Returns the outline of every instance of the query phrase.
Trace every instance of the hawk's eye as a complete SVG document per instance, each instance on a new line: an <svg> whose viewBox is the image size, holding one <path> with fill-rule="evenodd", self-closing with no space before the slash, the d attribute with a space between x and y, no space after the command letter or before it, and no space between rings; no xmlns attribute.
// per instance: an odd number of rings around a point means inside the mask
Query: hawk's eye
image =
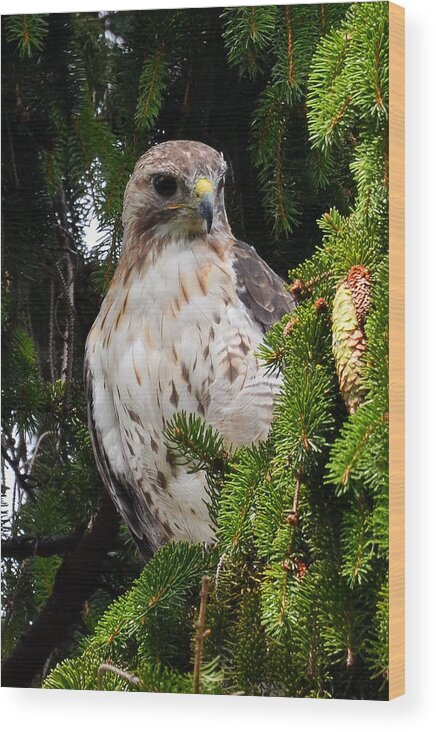
<svg viewBox="0 0 436 732"><path fill-rule="evenodd" d="M154 177L153 181L154 187L157 193L161 196L167 198L172 196L176 193L178 185L176 178L172 176L162 174Z"/></svg>

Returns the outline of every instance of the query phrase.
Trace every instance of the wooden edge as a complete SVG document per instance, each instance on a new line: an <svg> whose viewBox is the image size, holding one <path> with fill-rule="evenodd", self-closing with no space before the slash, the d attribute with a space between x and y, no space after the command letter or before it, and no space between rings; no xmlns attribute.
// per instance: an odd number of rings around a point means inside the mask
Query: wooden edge
<svg viewBox="0 0 436 732"><path fill-rule="evenodd" d="M389 700L405 693L405 437L405 252L404 217L405 193L404 136L405 94L405 60L404 27L405 9L389 2L389 91L390 105L389 138L389 239L390 250L389 261L390 266L389 289L390 356L389 377L390 390L389 409L390 438L389 457L389 664Z"/></svg>

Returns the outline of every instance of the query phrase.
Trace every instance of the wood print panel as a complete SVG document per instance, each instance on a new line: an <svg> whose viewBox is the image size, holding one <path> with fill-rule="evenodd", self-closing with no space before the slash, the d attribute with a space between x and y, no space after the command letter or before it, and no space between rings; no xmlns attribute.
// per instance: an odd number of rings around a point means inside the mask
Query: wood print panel
<svg viewBox="0 0 436 732"><path fill-rule="evenodd" d="M88 690L386 700L404 692L404 16L400 7L378 1L8 15L2 18L2 240L2 593L2 684L8 686Z"/></svg>

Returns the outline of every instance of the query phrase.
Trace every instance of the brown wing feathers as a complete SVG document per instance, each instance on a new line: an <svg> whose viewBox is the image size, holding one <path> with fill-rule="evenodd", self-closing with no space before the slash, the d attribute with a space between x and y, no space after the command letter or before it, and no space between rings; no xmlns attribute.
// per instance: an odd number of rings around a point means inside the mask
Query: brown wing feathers
<svg viewBox="0 0 436 732"><path fill-rule="evenodd" d="M261 258L252 247L237 239L233 247L233 263L237 277L237 294L250 312L254 320L258 322L264 332L273 324L295 308L296 302L292 296L285 288L285 283Z"/></svg>

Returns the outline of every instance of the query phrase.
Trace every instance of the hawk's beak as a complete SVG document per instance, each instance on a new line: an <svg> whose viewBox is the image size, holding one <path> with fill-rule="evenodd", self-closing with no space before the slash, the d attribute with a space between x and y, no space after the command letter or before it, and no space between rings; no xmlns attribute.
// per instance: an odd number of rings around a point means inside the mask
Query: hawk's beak
<svg viewBox="0 0 436 732"><path fill-rule="evenodd" d="M214 204L213 185L207 178L200 178L197 182L195 188L195 195L198 202L198 211L203 219L206 221L207 233L209 233L211 229L213 220Z"/></svg>

